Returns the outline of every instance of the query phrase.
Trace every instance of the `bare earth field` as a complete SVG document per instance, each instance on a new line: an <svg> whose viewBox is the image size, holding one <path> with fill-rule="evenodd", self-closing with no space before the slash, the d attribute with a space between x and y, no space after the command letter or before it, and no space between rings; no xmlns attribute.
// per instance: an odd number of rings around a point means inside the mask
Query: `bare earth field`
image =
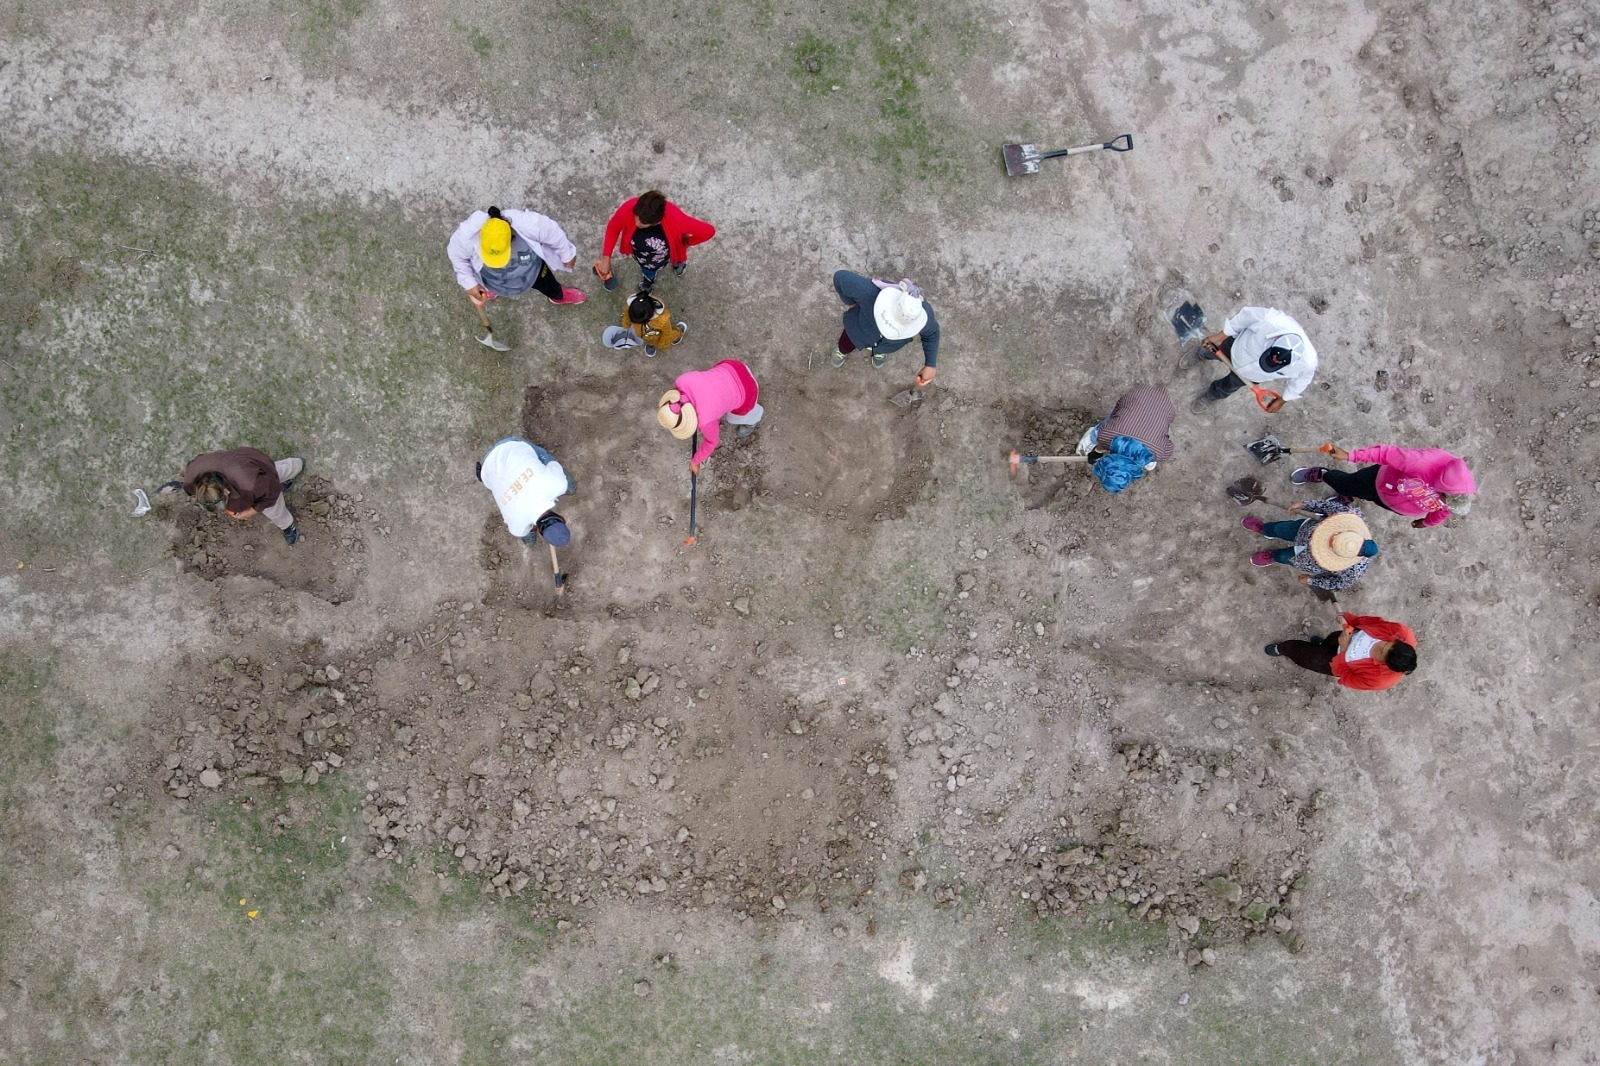
<svg viewBox="0 0 1600 1066"><path fill-rule="evenodd" d="M1600 1062L1600 697L1600 551L1600 11L1585 3L1023 3L1018 0L447 5L431 0L271 0L255 5L17 1L0 14L0 1055L0 1063L785 1063L1555 1064ZM1372 514L1383 553L1343 606L1407 622L1419 633L1420 669L1390 693L1354 693L1260 653L1267 641L1332 629L1333 615L1280 570L1256 571L1224 483L1254 472L1285 502L1292 459L1260 468L1238 446L1268 430L1293 443L1438 445L1470 458L1482 489L1471 516L1431 531ZM1275 417L1239 395L1197 417L1186 406L1214 370L1183 369L1163 305L1181 287L1220 319L1240 303L1280 306L1305 324L1322 357L1312 391ZM720 232L657 290L691 334L653 361L600 344L621 306L587 271L615 203L653 185ZM490 202L549 213L579 245L581 308L529 298L490 305L508 354L483 349L443 251L455 223ZM944 325L939 379L919 406L890 406L920 364L915 349L831 370L838 267L919 281ZM172 496L133 519L131 489L153 490L198 452L244 444L309 459L290 501L305 533L293 550L265 523L225 524ZM512 540L471 470L490 443L519 432L551 449L575 477L567 602L553 605L548 554ZM686 448L653 424L654 399L678 373L737 355L755 369L768 418L748 440L728 434L700 478L700 542L688 547ZM1004 469L1007 450L1062 454L1137 380L1170 385L1178 456L1115 498L1073 468ZM1000 142L1064 147L1132 131L1136 150L1049 161L1035 177L1004 177Z"/></svg>

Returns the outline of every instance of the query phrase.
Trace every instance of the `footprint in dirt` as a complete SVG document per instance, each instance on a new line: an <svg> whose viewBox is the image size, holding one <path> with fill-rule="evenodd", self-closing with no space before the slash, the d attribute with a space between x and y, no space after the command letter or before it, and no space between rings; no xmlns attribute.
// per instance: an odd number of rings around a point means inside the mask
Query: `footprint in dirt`
<svg viewBox="0 0 1600 1066"><path fill-rule="evenodd" d="M360 586L366 567L366 544L358 523L358 500L336 492L330 482L314 476L304 476L287 497L289 506L299 523L302 537L293 548L284 542L281 532L263 517L238 522L224 515L214 516L180 496L175 522L176 532L172 554L184 561L184 569L210 582L237 575L259 578L284 589L306 592L336 605L349 601Z"/></svg>

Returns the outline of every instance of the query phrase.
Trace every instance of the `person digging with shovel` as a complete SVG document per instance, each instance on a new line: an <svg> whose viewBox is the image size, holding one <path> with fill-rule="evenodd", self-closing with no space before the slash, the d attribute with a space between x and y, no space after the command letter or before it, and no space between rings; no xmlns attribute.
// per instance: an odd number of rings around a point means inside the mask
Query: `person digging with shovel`
<svg viewBox="0 0 1600 1066"><path fill-rule="evenodd" d="M1096 479L1109 493L1116 494L1154 469L1159 461L1172 459L1174 448L1169 431L1176 412L1165 387L1140 383L1134 386L1121 396L1108 417L1089 430L1079 442L1078 450L1084 454Z"/></svg>
<svg viewBox="0 0 1600 1066"><path fill-rule="evenodd" d="M1299 399L1312 382L1317 364L1317 353L1302 328L1293 318L1278 309L1244 306L1224 322L1223 330L1204 338L1185 363L1192 366L1212 357L1228 366L1230 372L1212 382L1191 404L1191 413L1199 414L1214 403L1226 398L1248 384L1256 387L1281 382L1283 391L1275 395L1262 390L1261 406L1269 413L1280 411L1286 402Z"/></svg>
<svg viewBox="0 0 1600 1066"><path fill-rule="evenodd" d="M921 290L908 279L892 282L871 278L846 270L838 270L833 276L833 285L845 308L842 318L843 327L831 359L831 366L836 369L843 367L849 354L862 349L874 369L881 369L885 364L887 355L907 345L914 338L921 338L924 365L915 377L914 387L923 389L934 380L938 372L936 365L940 341L940 328L932 309L923 298Z"/></svg>
<svg viewBox="0 0 1600 1066"><path fill-rule="evenodd" d="M710 241L717 232L712 224L688 215L657 190L651 190L623 202L615 211L606 226L602 253L591 268L608 291L615 291L620 282L612 267L612 253L616 251L635 260L646 287L654 282L659 271L670 264L675 275L680 276L686 271L688 248Z"/></svg>
<svg viewBox="0 0 1600 1066"><path fill-rule="evenodd" d="M1358 508L1332 498L1292 504L1288 510L1295 514L1306 512L1320 517L1267 522L1255 516L1245 516L1240 523L1245 529L1269 538L1291 542L1287 547L1256 552L1250 558L1255 566L1287 565L1298 571L1300 584L1329 592L1336 592L1353 586L1366 572L1369 560L1380 552Z"/></svg>
<svg viewBox="0 0 1600 1066"><path fill-rule="evenodd" d="M679 440L689 440L698 432L702 440L690 457L691 472L697 476L702 465L720 443L719 426L723 419L738 427L737 436L743 438L751 435L764 416L764 409L758 401L759 387L748 366L740 360L727 359L706 370L688 372L676 378L675 387L664 392L658 402L657 422Z"/></svg>
<svg viewBox="0 0 1600 1066"><path fill-rule="evenodd" d="M1269 657L1285 657L1303 669L1335 677L1340 685L1353 689L1374 691L1388 689L1415 670L1417 663L1417 637L1408 627L1376 616L1363 616L1341 613L1342 629L1313 640L1289 639L1266 645L1263 650Z"/></svg>
<svg viewBox="0 0 1600 1066"><path fill-rule="evenodd" d="M543 215L529 210L491 208L474 212L457 227L446 247L457 281L488 327L483 305L498 296L515 297L535 289L557 306L583 303L586 297L579 289L561 286L553 272L573 270L577 250L557 223ZM491 326L486 341L493 338Z"/></svg>
<svg viewBox="0 0 1600 1066"><path fill-rule="evenodd" d="M231 518L243 521L260 513L279 528L286 543L292 547L299 541L299 525L286 504L286 496L305 467L304 459L295 457L275 461L258 449L245 447L226 451L204 453L187 464L180 480L163 485L160 491L169 492L181 488L209 512L225 511Z"/></svg>
<svg viewBox="0 0 1600 1066"><path fill-rule="evenodd" d="M535 546L541 535L552 548L565 548L570 542L570 531L564 518L553 509L560 496L576 491L572 479L548 451L519 437L509 437L496 442L475 466L475 476L493 495L511 535L530 547Z"/></svg>
<svg viewBox="0 0 1600 1066"><path fill-rule="evenodd" d="M1343 497L1368 500L1389 511L1415 517L1411 524L1415 529L1440 525L1453 516L1468 514L1476 487L1474 476L1464 460L1442 449L1412 449L1380 444L1349 452L1331 445L1328 453L1334 460L1370 464L1352 474L1325 467L1305 467L1294 470L1290 477L1294 484L1323 484Z"/></svg>

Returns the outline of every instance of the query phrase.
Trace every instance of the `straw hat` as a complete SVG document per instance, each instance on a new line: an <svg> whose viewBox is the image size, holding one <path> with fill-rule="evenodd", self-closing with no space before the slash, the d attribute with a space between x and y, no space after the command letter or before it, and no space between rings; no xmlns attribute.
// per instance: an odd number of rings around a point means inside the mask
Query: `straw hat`
<svg viewBox="0 0 1600 1066"><path fill-rule="evenodd" d="M1371 539L1370 530L1362 518L1350 513L1337 513L1321 520L1310 535L1308 547L1314 561L1325 570L1337 572L1348 569L1361 559L1364 544Z"/></svg>
<svg viewBox="0 0 1600 1066"><path fill-rule="evenodd" d="M891 340L903 340L917 335L927 322L927 313L922 299L914 297L899 287L889 287L880 291L874 303L873 310L875 320L884 337Z"/></svg>
<svg viewBox="0 0 1600 1066"><path fill-rule="evenodd" d="M692 403L682 399L678 389L670 389L663 393L658 403L657 418L659 424L679 440L686 440L693 436L698 427L697 413ZM678 411L673 411L673 405L677 405Z"/></svg>

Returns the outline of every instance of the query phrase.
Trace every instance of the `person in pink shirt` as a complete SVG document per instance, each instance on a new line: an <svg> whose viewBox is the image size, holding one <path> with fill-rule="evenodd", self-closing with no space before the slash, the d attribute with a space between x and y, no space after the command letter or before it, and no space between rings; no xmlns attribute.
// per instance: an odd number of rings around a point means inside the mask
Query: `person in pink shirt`
<svg viewBox="0 0 1600 1066"><path fill-rule="evenodd" d="M741 360L727 359L706 370L686 372L675 379L675 387L663 393L658 403L657 422L679 440L688 440L698 432L702 438L690 461L691 470L696 474L720 442L719 425L725 416L729 424L738 426L737 435L742 438L751 435L765 413L758 401L758 385L749 368Z"/></svg>
<svg viewBox="0 0 1600 1066"><path fill-rule="evenodd" d="M1372 501L1393 512L1416 517L1412 523L1415 528L1438 526L1454 515L1465 515L1470 509L1471 497L1476 491L1475 478L1463 459L1441 449L1412 449L1380 444L1348 452L1334 445L1329 453L1335 460L1372 464L1352 473L1321 467L1297 468L1290 477L1295 484L1320 483L1342 496Z"/></svg>

